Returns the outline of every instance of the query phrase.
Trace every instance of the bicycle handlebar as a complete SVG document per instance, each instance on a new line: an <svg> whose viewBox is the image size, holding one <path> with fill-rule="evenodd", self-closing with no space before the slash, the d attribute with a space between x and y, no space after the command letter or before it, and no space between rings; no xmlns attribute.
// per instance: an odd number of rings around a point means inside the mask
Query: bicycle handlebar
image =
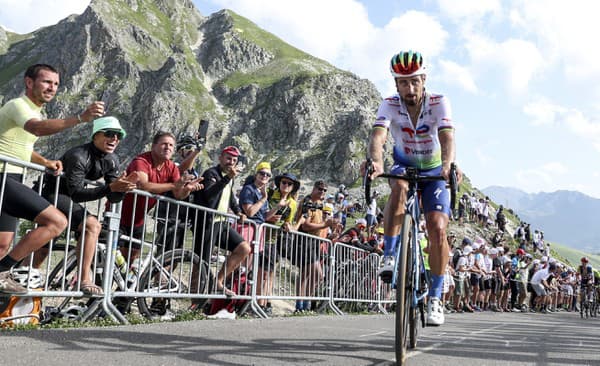
<svg viewBox="0 0 600 366"><path fill-rule="evenodd" d="M431 181L446 180L446 178L442 176L429 176L419 175L417 169L412 167L408 167L405 174L400 175L385 173L378 176L377 178L399 179L404 180L410 183L414 183ZM372 159L368 158L365 168L365 174L363 178L363 185L365 192L366 205L368 206L371 202L371 181L372 183L371 175L373 172L373 164ZM450 188L451 198L450 206L451 210L454 210L456 205L456 195L458 188L458 181L456 171L456 164L452 163L451 165L449 181L447 186Z"/></svg>

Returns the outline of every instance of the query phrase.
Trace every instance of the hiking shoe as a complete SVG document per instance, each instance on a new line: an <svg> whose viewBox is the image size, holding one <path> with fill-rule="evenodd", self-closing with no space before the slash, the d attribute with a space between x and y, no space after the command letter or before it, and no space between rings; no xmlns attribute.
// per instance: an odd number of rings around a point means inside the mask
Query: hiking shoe
<svg viewBox="0 0 600 366"><path fill-rule="evenodd" d="M395 258L392 256L385 256L383 259L383 264L380 268L378 272L378 273L382 280L386 283L391 283L392 278L395 264Z"/></svg>
<svg viewBox="0 0 600 366"><path fill-rule="evenodd" d="M7 270L8 271L0 272L0 293L11 294L17 294L15 295L25 294L28 292L27 289L18 283L13 279L11 271Z"/></svg>
<svg viewBox="0 0 600 366"><path fill-rule="evenodd" d="M438 326L443 324L445 320L444 312L443 311L443 307L439 299L433 296L427 304L427 325L433 325Z"/></svg>

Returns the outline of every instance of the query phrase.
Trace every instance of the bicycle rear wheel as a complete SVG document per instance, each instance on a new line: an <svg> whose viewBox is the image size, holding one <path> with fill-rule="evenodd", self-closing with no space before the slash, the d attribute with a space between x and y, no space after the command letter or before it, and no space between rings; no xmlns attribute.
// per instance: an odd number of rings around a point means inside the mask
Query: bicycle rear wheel
<svg viewBox="0 0 600 366"><path fill-rule="evenodd" d="M201 260L199 256L188 250L176 249L165 253L162 257L157 259L160 265L154 264L143 271L140 277L139 291L148 293L148 296L137 297L137 303L140 314L149 319L154 319L158 317L179 315L191 308L192 298L182 298L172 297L173 294L184 294L205 293L208 282L208 267L205 262ZM199 274L199 284L194 283L192 274L193 268L198 268Z"/></svg>
<svg viewBox="0 0 600 366"><path fill-rule="evenodd" d="M402 227L400 252L398 258L396 278L396 308L395 331L395 345L396 361L397 365L405 365L407 358L407 350L409 335L409 331L411 320L410 316L412 299L410 263L412 259L410 247L411 237L411 229L413 224L411 215L405 214Z"/></svg>

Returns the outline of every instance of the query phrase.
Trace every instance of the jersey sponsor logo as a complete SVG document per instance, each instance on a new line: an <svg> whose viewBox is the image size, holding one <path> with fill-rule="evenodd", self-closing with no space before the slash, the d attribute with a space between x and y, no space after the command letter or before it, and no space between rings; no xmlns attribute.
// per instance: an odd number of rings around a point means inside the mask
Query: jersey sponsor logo
<svg viewBox="0 0 600 366"><path fill-rule="evenodd" d="M442 192L443 191L439 188L438 188L434 191L434 195L436 199L439 199L439 197Z"/></svg>
<svg viewBox="0 0 600 366"><path fill-rule="evenodd" d="M432 139L420 140L410 140L404 139L401 141L405 144L428 144L433 142L433 140Z"/></svg>
<svg viewBox="0 0 600 366"><path fill-rule="evenodd" d="M419 150L413 148L405 147L404 150L406 154L419 155L424 155L422 156L430 155L433 153L433 149Z"/></svg>
<svg viewBox="0 0 600 366"><path fill-rule="evenodd" d="M408 134L410 136L411 140L414 136L415 131L407 127L402 127L401 131Z"/></svg>

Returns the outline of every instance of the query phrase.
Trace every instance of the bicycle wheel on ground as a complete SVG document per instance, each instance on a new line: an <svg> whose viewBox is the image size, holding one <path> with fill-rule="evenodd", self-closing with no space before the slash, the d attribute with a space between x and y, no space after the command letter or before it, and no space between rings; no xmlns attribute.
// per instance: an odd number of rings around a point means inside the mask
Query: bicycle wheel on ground
<svg viewBox="0 0 600 366"><path fill-rule="evenodd" d="M407 348L409 336L409 330L412 295L411 287L410 283L411 279L409 263L411 263L411 252L409 247L411 240L411 229L413 224L411 215L405 214L403 222L400 252L397 266L396 283L396 308L395 331L395 345L396 361L397 365L405 365L407 357Z"/></svg>
<svg viewBox="0 0 600 366"><path fill-rule="evenodd" d="M149 319L165 316L174 316L189 310L193 302L192 298L177 298L176 294L186 294L205 293L209 280L208 266L200 257L191 251L182 249L176 249L165 253L162 257L157 259L160 265L154 264L143 271L140 277L139 289L149 295L137 298L137 303L140 314ZM198 277L193 273L195 268L197 269Z"/></svg>
<svg viewBox="0 0 600 366"><path fill-rule="evenodd" d="M50 273L47 280L49 291L74 291L76 286L78 273L77 268L77 259L76 250L71 250L66 257L60 260ZM45 305L52 309L53 317L65 317L70 310L70 308L77 309L77 313L81 312L82 304L81 299L76 299L72 297L48 297L44 299ZM75 318L75 316L67 316L70 318Z"/></svg>

